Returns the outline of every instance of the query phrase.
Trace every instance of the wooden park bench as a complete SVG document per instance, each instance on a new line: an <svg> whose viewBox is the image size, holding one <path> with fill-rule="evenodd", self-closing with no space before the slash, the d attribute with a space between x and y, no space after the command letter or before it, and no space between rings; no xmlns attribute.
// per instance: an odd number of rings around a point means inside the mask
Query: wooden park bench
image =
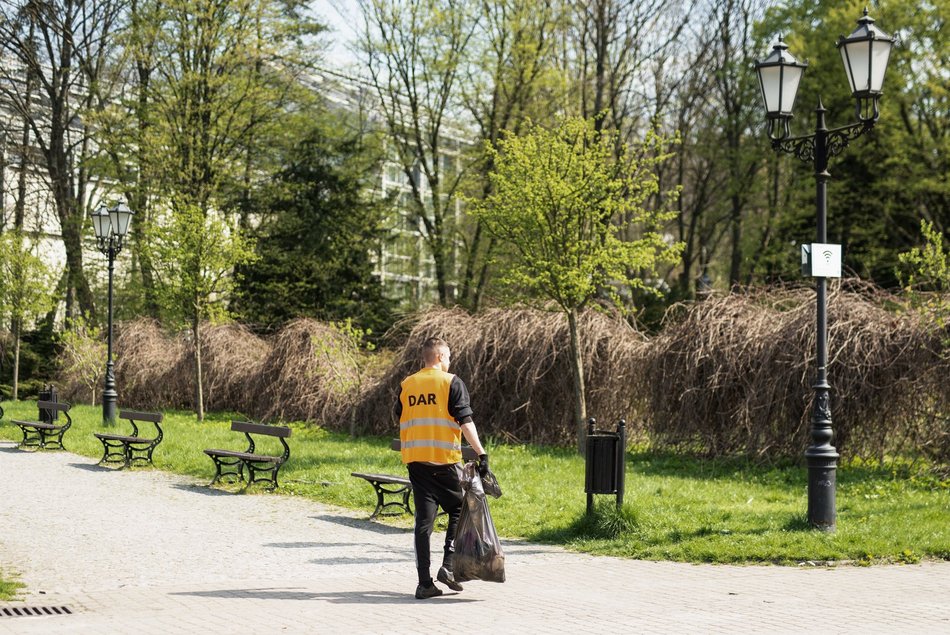
<svg viewBox="0 0 950 635"><path fill-rule="evenodd" d="M399 515L403 512L411 514L412 510L409 502L409 498L412 490L411 481L406 477L386 474L355 472L351 472L352 476L364 479L372 485L377 496L377 502L375 510L370 516L370 520L375 519L385 508L396 507L401 511L395 512ZM462 449L463 460L477 460L477 456L472 448L464 445ZM391 449L397 451L401 450L401 442L399 438L393 438L391 444ZM386 497L400 497L401 499L387 501Z"/></svg>
<svg viewBox="0 0 950 635"><path fill-rule="evenodd" d="M248 469L248 477L245 487L257 482L271 483L273 489L278 486L277 476L280 468L290 457L290 449L285 439L290 436L292 430L288 427L267 425L242 421L232 421L231 431L243 432L248 442L248 447L244 452L225 449L205 449L204 451L214 462L216 470L215 476L209 486L213 485L223 478L232 480L228 482L244 481L244 468ZM277 437L283 446L283 453L277 456L255 453L255 442L251 434L266 436ZM259 478L258 473L265 475Z"/></svg>
<svg viewBox="0 0 950 635"><path fill-rule="evenodd" d="M123 435L108 433L93 433L104 445L104 454L98 463L121 463L126 467L130 467L136 460L148 464L153 464L152 458L154 450L161 442L163 438L163 431L160 425L163 419L163 414L131 411L124 410L119 413L119 418L128 420L132 427L132 435ZM156 436L151 438L140 436L137 422L151 422L156 429Z"/></svg>
<svg viewBox="0 0 950 635"><path fill-rule="evenodd" d="M69 414L70 404L61 402L38 401L37 405L40 411L46 411L49 421L30 421L12 420L12 424L19 426L23 434L23 440L19 443L19 447L31 447L47 449L65 449L63 445L63 436L73 423ZM62 413L66 420L65 424L53 423L55 413Z"/></svg>

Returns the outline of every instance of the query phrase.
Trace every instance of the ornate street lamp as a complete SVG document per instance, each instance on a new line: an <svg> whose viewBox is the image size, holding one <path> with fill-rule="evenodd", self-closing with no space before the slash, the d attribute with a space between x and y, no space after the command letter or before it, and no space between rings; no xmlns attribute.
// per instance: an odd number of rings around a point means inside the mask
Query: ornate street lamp
<svg viewBox="0 0 950 635"><path fill-rule="evenodd" d="M829 531L836 529L836 465L839 455L831 443L833 435L830 405L830 386L827 380L827 277L840 277L840 245L827 245L827 202L828 160L842 152L851 141L873 128L880 114L878 102L882 92L883 79L891 49L896 40L876 27L866 8L856 30L847 37L840 37L837 44L842 56L855 105L858 122L829 130L825 123L825 110L819 97L816 113L816 128L813 134L790 138L790 119L799 83L806 66L787 53L787 45L780 39L769 56L756 65L766 111L769 135L774 150L795 155L802 161L813 163L817 185L817 243L802 246L803 269L816 279L817 313L816 355L817 370L810 432L812 443L805 452L808 469L808 521L814 527ZM825 259L817 258L819 251Z"/></svg>
<svg viewBox="0 0 950 635"><path fill-rule="evenodd" d="M110 209L103 205L91 213L98 249L108 257L108 314L107 359L104 390L102 399L103 403L103 424L113 425L116 418L117 393L115 389L115 382L113 356L113 277L115 256L121 251L124 239L127 234L133 212L123 202L119 202Z"/></svg>

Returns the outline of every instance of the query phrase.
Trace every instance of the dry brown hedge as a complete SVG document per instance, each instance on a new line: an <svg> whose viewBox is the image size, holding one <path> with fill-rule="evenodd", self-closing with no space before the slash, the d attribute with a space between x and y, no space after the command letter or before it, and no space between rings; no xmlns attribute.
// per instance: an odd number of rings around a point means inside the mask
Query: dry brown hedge
<svg viewBox="0 0 950 635"><path fill-rule="evenodd" d="M451 371L463 378L470 391L475 419L480 432L506 441L561 444L570 445L576 441L567 325L563 314L529 310L492 309L473 316L460 309L432 309L413 318L410 334L398 348L398 357L387 373L371 386L356 408L356 419L366 431L378 434L394 433L393 410L398 395L400 380L421 367L421 346L425 339L432 336L445 338L453 350ZM630 417L637 409L638 394L633 388L643 380L639 376L648 342L624 321L590 310L579 321L584 334L582 346L588 389L588 415L596 417L601 424L613 426L620 417Z"/></svg>
<svg viewBox="0 0 950 635"><path fill-rule="evenodd" d="M340 429L343 422L338 418L343 404L358 397L359 385L354 360L356 356L355 345L330 326L311 319L302 318L290 322L274 336L271 350L261 365L259 375L250 383L255 402L254 407L248 407L248 412L261 420L300 420L320 422L327 427Z"/></svg>
<svg viewBox="0 0 950 635"><path fill-rule="evenodd" d="M148 410L160 408L193 408L195 401L192 364L190 357L191 346L184 338L167 335L156 320L140 319L135 321L120 323L116 326L115 353L115 372L120 406Z"/></svg>
<svg viewBox="0 0 950 635"><path fill-rule="evenodd" d="M445 337L453 349L453 371L467 382L480 432L504 441L572 445L576 442L567 326L563 315L530 310L495 309L472 315L458 309L433 309L413 315L392 331L403 335L391 343L395 360L379 371L370 373L352 341L328 325L307 319L295 320L269 338L261 338L239 325L207 326L203 338L206 408L235 411L259 420L308 420L335 430L395 435L393 411L401 379L419 368L421 343L429 336ZM606 428L625 416L631 432L661 447L682 447L712 455L743 454L754 457L800 457L808 441L815 349L815 305L813 289L779 289L723 295L672 309L661 333L648 339L617 317L590 310L581 317L589 412ZM939 334L926 327L917 314L892 311L895 297L852 283L848 286L833 285L829 298L829 375L835 447L845 455L880 456L888 451L906 450L949 462L950 363ZM116 374L121 406L144 409L195 408L193 350L189 333L167 334L152 320L139 320L119 325L116 343ZM81 382L65 377L59 382L65 398L83 398Z"/></svg>
<svg viewBox="0 0 950 635"><path fill-rule="evenodd" d="M329 326L310 319L300 319L289 323L271 339L262 339L240 324L206 325L202 328L203 380L205 409L231 411L262 420L300 420L323 421L328 413L337 414L346 398L352 394L345 389L356 385L356 373L350 362L354 355L353 344ZM115 346L117 389L122 407L146 409L171 408L196 409L194 350L191 332L168 333L154 320L140 319L117 325ZM83 398L81 381L71 377L60 377L62 393L68 399Z"/></svg>
<svg viewBox="0 0 950 635"><path fill-rule="evenodd" d="M255 391L248 389L257 383L263 372L264 363L272 351L272 343L257 336L243 325L234 323L205 327L202 332L203 377L205 408L209 410L237 411L252 416L256 412L257 398ZM194 386L192 352L191 346L185 348L186 358L178 368L184 373L192 373L181 378ZM191 389L193 404L197 400Z"/></svg>
<svg viewBox="0 0 950 635"><path fill-rule="evenodd" d="M670 322L652 342L646 370L649 406L647 416L649 436L659 444L692 447L712 455L739 453L755 456L799 456L807 443L815 369L816 308L813 289L775 289L712 298L675 311ZM853 290L834 285L828 299L829 348L829 376L835 447L852 455L880 456L889 450L930 448L931 453L949 458L946 424L920 425L927 416L948 412L947 358L941 356L940 336L925 328L918 315L894 312L884 307L897 298L866 287Z"/></svg>

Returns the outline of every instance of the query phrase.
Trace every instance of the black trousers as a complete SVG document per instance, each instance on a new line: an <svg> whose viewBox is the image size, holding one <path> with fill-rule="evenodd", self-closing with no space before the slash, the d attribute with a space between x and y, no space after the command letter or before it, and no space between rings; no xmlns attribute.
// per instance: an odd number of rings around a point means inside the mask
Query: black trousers
<svg viewBox="0 0 950 635"><path fill-rule="evenodd" d="M458 464L433 465L417 462L407 464L410 480L412 484L415 509L415 524L414 537L417 567L420 584L428 583L431 579L430 569L431 563L430 540L439 506L448 514L443 560L443 566L451 570L455 536L460 514L463 494L460 483L460 468Z"/></svg>

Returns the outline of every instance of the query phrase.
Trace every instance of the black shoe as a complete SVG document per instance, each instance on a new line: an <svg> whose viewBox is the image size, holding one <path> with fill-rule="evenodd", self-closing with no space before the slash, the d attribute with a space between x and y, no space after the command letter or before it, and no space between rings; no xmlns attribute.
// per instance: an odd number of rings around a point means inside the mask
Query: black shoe
<svg viewBox="0 0 950 635"><path fill-rule="evenodd" d="M443 566L438 570L437 577L438 581L444 584L454 591L459 592L463 591L462 585L455 581L454 575L452 571Z"/></svg>
<svg viewBox="0 0 950 635"><path fill-rule="evenodd" d="M433 584L429 586L424 586L420 584L416 587L415 596L416 599L427 599L439 596L443 594L442 590Z"/></svg>

